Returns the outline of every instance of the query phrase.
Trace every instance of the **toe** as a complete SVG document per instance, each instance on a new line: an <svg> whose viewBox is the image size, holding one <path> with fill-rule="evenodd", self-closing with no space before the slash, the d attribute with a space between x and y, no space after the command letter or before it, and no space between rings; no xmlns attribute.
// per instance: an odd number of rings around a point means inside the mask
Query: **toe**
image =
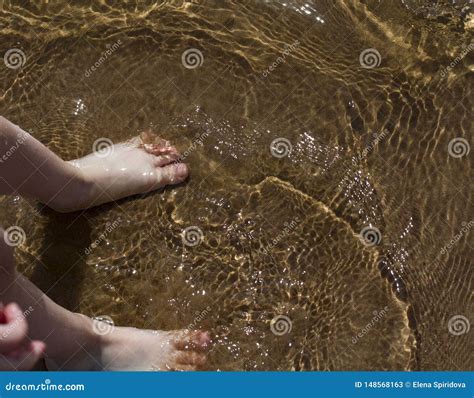
<svg viewBox="0 0 474 398"><path fill-rule="evenodd" d="M156 171L159 185L162 186L173 184L177 184L182 182L188 177L189 171L187 165L183 163L173 163L175 164L170 164L166 166L156 168Z"/></svg>
<svg viewBox="0 0 474 398"><path fill-rule="evenodd" d="M179 155L179 153L175 147L171 146L166 146L154 144L146 144L142 147L146 150L145 151L156 156L161 155L174 154Z"/></svg>
<svg viewBox="0 0 474 398"><path fill-rule="evenodd" d="M175 347L179 350L188 351L205 351L209 348L211 341L210 337L208 332L196 331L190 332L185 332L175 339L174 343Z"/></svg>
<svg viewBox="0 0 474 398"><path fill-rule="evenodd" d="M170 146L170 142L159 137L155 134L150 131L152 130L148 130L143 132L142 132L139 137L142 143L145 144L157 144L163 146Z"/></svg>
<svg viewBox="0 0 474 398"><path fill-rule="evenodd" d="M174 162L179 162L180 158L180 155L176 154L169 154L167 155L156 156L153 161L155 167L162 167Z"/></svg>
<svg viewBox="0 0 474 398"><path fill-rule="evenodd" d="M179 351L176 358L176 363L179 365L188 365L198 367L203 366L206 362L206 356L205 354L192 351Z"/></svg>

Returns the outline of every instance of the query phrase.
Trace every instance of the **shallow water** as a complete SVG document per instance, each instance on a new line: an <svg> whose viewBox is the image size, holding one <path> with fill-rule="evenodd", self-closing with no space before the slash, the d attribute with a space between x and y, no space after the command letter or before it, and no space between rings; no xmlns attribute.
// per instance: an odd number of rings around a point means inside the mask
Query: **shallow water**
<svg viewBox="0 0 474 398"><path fill-rule="evenodd" d="M23 51L22 68L0 67L0 111L67 160L90 153L97 139L124 140L150 127L162 136L175 142L192 168L192 178L182 186L69 215L60 215L20 198L0 199L0 219L3 226L19 225L26 232L26 242L16 250L20 267L49 295L66 307L92 316L107 315L115 324L151 328L206 328L214 332L216 344L210 355L210 369L413 369L473 369L470 333L456 333L473 319L471 159L472 18L465 1L266 1L143 2L127 6L112 2L52 5L47 2L0 2L1 54L14 47Z"/></svg>

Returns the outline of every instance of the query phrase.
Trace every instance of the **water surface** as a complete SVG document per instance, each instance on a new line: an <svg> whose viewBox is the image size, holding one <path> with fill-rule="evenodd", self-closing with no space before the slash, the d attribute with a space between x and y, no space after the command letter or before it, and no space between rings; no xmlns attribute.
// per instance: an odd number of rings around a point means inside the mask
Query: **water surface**
<svg viewBox="0 0 474 398"><path fill-rule="evenodd" d="M107 315L115 324L157 329L208 328L215 336L216 344L210 355L210 369L240 370L351 370L456 370L473 369L469 333L457 335L449 331L450 320L461 315L472 321L472 202L470 149L472 125L472 18L466 1L272 1L187 1L145 2L127 6L118 2L0 2L1 54L14 47L26 54L22 68L0 67L0 112L67 160L90 153L96 140L106 138L117 143L150 128L176 143L192 169L191 179L182 186L69 215L39 209L36 203L18 198L1 198L0 217L2 225L23 227L28 240L16 252L21 269L62 306L93 316Z"/></svg>

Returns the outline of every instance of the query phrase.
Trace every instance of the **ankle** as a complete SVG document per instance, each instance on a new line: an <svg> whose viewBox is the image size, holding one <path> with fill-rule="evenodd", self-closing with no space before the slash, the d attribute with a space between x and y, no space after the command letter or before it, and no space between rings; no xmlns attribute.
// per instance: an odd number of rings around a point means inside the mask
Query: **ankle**
<svg viewBox="0 0 474 398"><path fill-rule="evenodd" d="M64 213L80 210L88 206L89 201L93 191L94 185L81 169L74 166L73 162L65 162L69 165L71 177L55 196L45 203L46 205L59 212Z"/></svg>
<svg viewBox="0 0 474 398"><path fill-rule="evenodd" d="M58 334L52 337L55 342L54 344L47 341L47 358L46 363L49 370L66 370L70 369L95 370L101 368L95 358L100 358L104 341L104 337L95 331L93 320L87 316L77 313L70 313L67 330L60 330ZM62 343L57 345L58 341Z"/></svg>

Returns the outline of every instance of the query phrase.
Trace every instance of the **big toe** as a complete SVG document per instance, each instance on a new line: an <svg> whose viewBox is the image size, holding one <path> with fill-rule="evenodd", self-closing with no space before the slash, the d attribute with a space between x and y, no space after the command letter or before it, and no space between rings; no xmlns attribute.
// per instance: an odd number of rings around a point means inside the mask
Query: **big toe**
<svg viewBox="0 0 474 398"><path fill-rule="evenodd" d="M184 331L179 334L174 341L174 345L178 350L187 351L205 351L209 349L211 342L211 340L208 332L198 331Z"/></svg>
<svg viewBox="0 0 474 398"><path fill-rule="evenodd" d="M189 170L187 165L183 163L173 163L175 164L170 164L163 167L157 167L156 172L158 180L158 185L161 186L176 184L183 182L187 178L189 174Z"/></svg>
<svg viewBox="0 0 474 398"><path fill-rule="evenodd" d="M205 354L192 351L179 351L176 357L176 361L177 365L187 365L192 366L197 368L205 365L207 359Z"/></svg>

